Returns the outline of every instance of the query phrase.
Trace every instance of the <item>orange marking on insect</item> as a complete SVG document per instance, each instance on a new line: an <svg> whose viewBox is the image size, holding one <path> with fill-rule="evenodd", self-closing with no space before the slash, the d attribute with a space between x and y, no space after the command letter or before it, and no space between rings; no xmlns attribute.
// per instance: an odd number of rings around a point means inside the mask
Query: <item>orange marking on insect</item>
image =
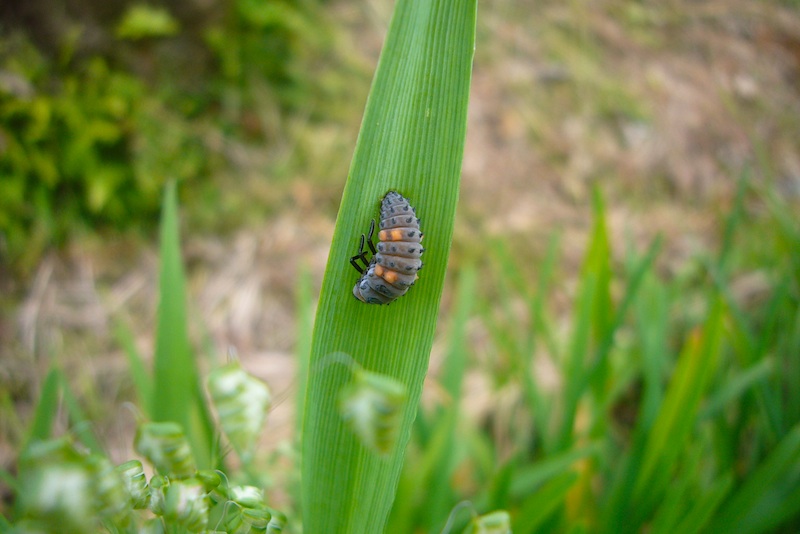
<svg viewBox="0 0 800 534"><path fill-rule="evenodd" d="M403 196L395 191L388 191L381 202L377 247L371 242L375 229L375 219L370 226L369 235L362 234L358 254L350 258L350 262L361 275L353 290L354 297L368 304L388 304L406 293L409 287L419 278L416 273L422 266L421 256L424 251L424 247L413 244L422 241L423 235L419 228L420 221L415 215L415 210ZM369 260L368 253L373 252L373 258ZM370 251L365 251L364 246L366 242Z"/></svg>
<svg viewBox="0 0 800 534"><path fill-rule="evenodd" d="M383 268L379 266L376 266L375 271L376 275L380 276L383 279L390 284L394 284L398 280L398 276L396 272L389 270ZM380 272L378 271L380 267Z"/></svg>
<svg viewBox="0 0 800 534"><path fill-rule="evenodd" d="M393 229L391 230L382 230L379 234L379 239L382 241L402 241L404 238L402 230L398 229Z"/></svg>

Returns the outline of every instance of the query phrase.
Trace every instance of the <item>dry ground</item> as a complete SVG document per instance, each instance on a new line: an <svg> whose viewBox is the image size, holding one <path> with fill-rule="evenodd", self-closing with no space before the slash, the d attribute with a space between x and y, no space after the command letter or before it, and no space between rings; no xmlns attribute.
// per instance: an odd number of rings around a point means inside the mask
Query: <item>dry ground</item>
<svg viewBox="0 0 800 534"><path fill-rule="evenodd" d="M489 238L505 235L521 259L535 265L553 231L561 232L566 286L582 255L589 225L591 188L597 183L605 194L615 250L621 256L628 241L641 248L658 233L665 235L664 269L678 269L687 258L716 244L720 217L730 205L736 179L747 169L752 180L772 183L780 193L796 202L800 193L800 13L776 2L721 1L625 2L534 2L498 0L480 3L478 37L461 194L451 271L478 255ZM327 153L353 145L367 85L354 86L353 116L349 122L306 126L301 141L334 162L326 177L312 176L317 171L299 168L296 178L271 190L285 205L261 224L220 236L197 235L184 228L185 251L190 279L191 327L198 346L210 346L220 357L234 345L248 368L289 397L274 410L268 434L271 444L290 435L295 310L294 293L301 268L310 271L315 291L320 287L335 217L335 202L346 174L347 161ZM158 262L155 243L115 242L89 236L44 259L16 308L6 312L0 328L3 340L0 384L14 393L20 420L26 421L48 362L57 354L77 391L94 390L110 402L90 408L115 461L128 459L133 418L119 405L132 397L125 362L111 331L116 320L132 326L141 352L150 355L155 321ZM331 7L331 19L348 33L344 42L368 64L374 64L390 11L385 1ZM13 421L0 422L0 459L8 466L21 428ZM241 174L270 188L269 176L243 156ZM240 147L246 153L257 153L260 147Z"/></svg>

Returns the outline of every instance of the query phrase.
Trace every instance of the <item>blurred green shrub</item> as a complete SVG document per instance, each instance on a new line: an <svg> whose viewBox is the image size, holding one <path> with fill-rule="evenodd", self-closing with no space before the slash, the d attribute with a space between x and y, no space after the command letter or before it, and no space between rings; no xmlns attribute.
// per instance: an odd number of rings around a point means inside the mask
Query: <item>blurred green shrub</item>
<svg viewBox="0 0 800 534"><path fill-rule="evenodd" d="M314 112L325 93L335 89L336 84L325 71L326 57L334 48L333 28L324 19L322 10L315 0L236 0L231 2L223 20L205 33L205 39L217 63L219 78L217 87L224 111L237 115L259 100L271 100L279 109L293 111L302 110L304 115Z"/></svg>
<svg viewBox="0 0 800 534"><path fill-rule="evenodd" d="M47 245L62 243L77 227L91 227L97 230L155 226L162 187L167 178L186 179L195 177L203 171L207 159L198 136L183 117L170 111L159 100L149 96L143 83L131 74L110 68L104 59L97 57L63 67L44 58L26 39L19 38L4 42L0 57L2 80L0 84L0 245L4 260L18 271L25 271L33 264Z"/></svg>
<svg viewBox="0 0 800 534"><path fill-rule="evenodd" d="M0 264L10 265L19 274L30 270L47 246L63 243L78 227L97 231L155 228L160 192L166 180L191 181L197 186L183 188L191 220L210 220L201 213L215 212L214 224L225 225L219 216L219 189L230 190L226 185L204 180L222 165L234 168L229 175L240 176L242 161L227 157L229 145L214 132L244 143L279 143L291 141L286 118L294 112L305 119L343 113L341 103L353 100L347 81L352 69L338 69L332 27L325 21L321 5L313 0L236 0L205 16L192 28L184 20L199 13L177 14L132 3L119 7L119 16L108 24L107 41L89 49L79 32L65 32L56 51L30 42L23 29L0 38ZM295 158L289 166L303 166L304 160ZM237 192L247 199L247 190Z"/></svg>
<svg viewBox="0 0 800 534"><path fill-rule="evenodd" d="M142 4L134 4L127 9L115 32L118 38L134 40L175 35L179 30L179 25L166 9L152 7Z"/></svg>
<svg viewBox="0 0 800 534"><path fill-rule="evenodd" d="M76 223L125 223L132 212L148 205L153 213L157 206L157 188L150 203L136 192L136 180L129 164L136 107L144 89L135 78L109 69L103 60L93 59L84 68L55 79L48 74L49 63L26 43L21 43L25 50L23 56L35 59L32 63L16 57L13 50L4 50L2 65L3 74L16 82L0 87L0 226L6 253L15 264L18 259L25 265L37 256L45 244L51 241L61 241Z"/></svg>

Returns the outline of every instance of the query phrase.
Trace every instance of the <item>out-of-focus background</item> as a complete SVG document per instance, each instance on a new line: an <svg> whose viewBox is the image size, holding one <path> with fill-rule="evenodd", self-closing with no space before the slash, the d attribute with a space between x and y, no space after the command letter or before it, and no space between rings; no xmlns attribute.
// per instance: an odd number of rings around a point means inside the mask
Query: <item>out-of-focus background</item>
<svg viewBox="0 0 800 534"><path fill-rule="evenodd" d="M310 274L315 295L321 282L336 214L371 80L394 5L380 0L187 0L148 3L83 0L30 0L0 4L0 393L0 463L11 465L24 423L30 417L43 374L54 359L64 368L115 461L131 456L132 418L119 415L132 392L125 359L114 329L119 322L132 330L141 352L152 353L158 282L157 227L163 184L176 179L181 207L183 247L189 280L191 338L198 350L221 360L233 346L249 370L266 380L281 400L271 414L264 448L277 447L291 440L297 286L304 273ZM533 280L555 235L560 259L550 300L557 331L571 325L572 298L592 223L592 198L595 188L605 200L615 266L622 265L627 250L643 251L658 234L664 238L656 270L668 279L697 276L695 258L717 250L741 179L771 192L795 208L800 200L800 13L796 2L731 0L646 2L623 0L584 2L498 0L479 4L477 39L460 201L441 318L447 320L459 271L466 265L477 266L480 301L490 307L497 284L493 243L503 243ZM758 251L772 228L760 222L757 206L745 219L740 277L733 286L741 302L757 301L768 287ZM477 375L466 381L467 412L483 416L502 403L504 382ZM470 354L479 361L492 361L492 336L478 317L471 323ZM436 372L443 345L435 344L425 402L436 403ZM696 302L689 298L681 306L690 317Z"/></svg>

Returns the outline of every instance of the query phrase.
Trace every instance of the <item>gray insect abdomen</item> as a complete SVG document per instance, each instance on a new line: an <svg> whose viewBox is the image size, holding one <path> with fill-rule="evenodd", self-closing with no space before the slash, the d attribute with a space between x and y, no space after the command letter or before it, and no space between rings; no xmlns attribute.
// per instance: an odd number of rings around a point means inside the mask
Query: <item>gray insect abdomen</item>
<svg viewBox="0 0 800 534"><path fill-rule="evenodd" d="M367 303L387 304L406 293L408 289L418 279L417 273L422 267L421 256L425 249L420 244L423 237L419 225L420 221L416 216L415 210L403 196L396 192L390 190L382 200L379 239L376 252L365 271L353 289L354 296Z"/></svg>

